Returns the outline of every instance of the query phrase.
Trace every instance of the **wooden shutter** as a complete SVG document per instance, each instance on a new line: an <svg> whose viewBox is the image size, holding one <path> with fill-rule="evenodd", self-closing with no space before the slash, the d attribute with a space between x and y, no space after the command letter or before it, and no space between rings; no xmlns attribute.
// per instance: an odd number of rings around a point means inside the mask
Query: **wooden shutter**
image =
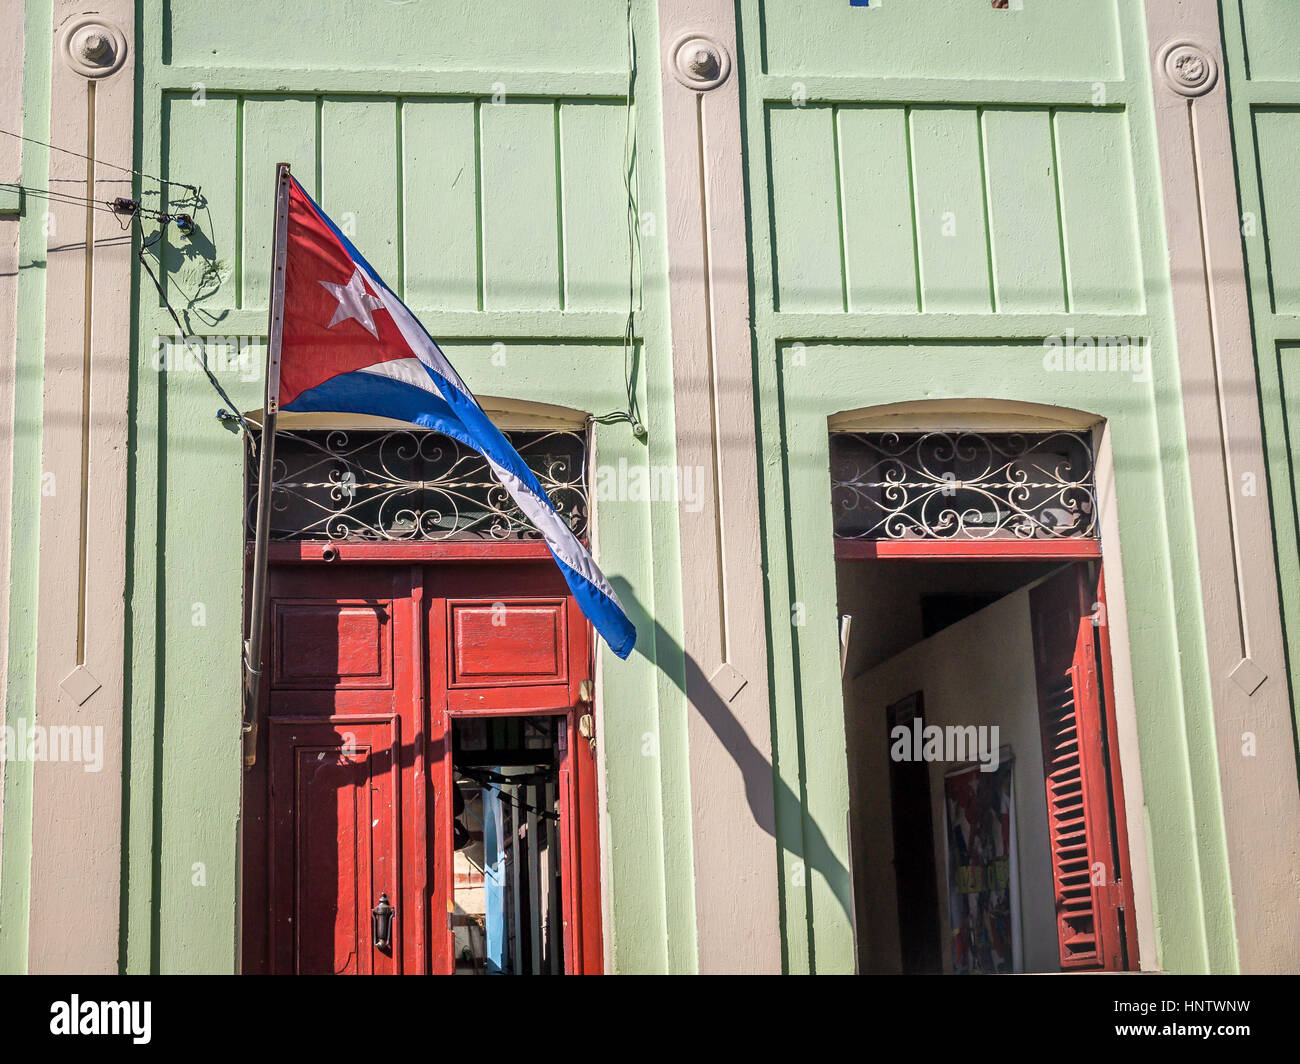
<svg viewBox="0 0 1300 1064"><path fill-rule="evenodd" d="M1110 716L1105 710L1100 633L1105 611L1095 611L1097 582L1085 579L1086 566L1071 566L1031 591L1049 837L1061 965L1064 970L1123 970L1129 966L1127 947L1132 928L1127 862L1116 798L1122 803Z"/></svg>

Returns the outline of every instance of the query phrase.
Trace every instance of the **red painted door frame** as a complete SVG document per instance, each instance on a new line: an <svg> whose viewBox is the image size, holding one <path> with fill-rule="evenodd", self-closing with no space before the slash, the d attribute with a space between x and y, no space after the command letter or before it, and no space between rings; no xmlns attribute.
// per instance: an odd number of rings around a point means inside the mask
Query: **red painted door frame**
<svg viewBox="0 0 1300 1064"><path fill-rule="evenodd" d="M590 629L542 542L460 542L435 544L280 543L272 546L270 559L275 573L316 573L332 565L355 572L359 566L408 571L410 584L402 623L414 628L417 669L393 655L404 684L394 697L409 698L415 733L404 743L400 735L386 749L372 748L368 734L361 744L397 781L404 772L422 784L402 788L397 816L404 844L395 842L405 904L396 921L391 962L360 960L355 971L451 972L454 965L447 907L452 891L450 726L460 716L542 715L563 716L566 740L559 781L565 972L598 975L603 968L595 750L578 732L578 718L592 708L579 700L582 681L591 678L593 647ZM524 596L541 592L562 613L565 653L560 675L543 682L505 678L499 683L447 684L454 648L447 613L449 603L468 608L520 596L522 578ZM289 968L287 946L276 947L275 884L295 874L283 855L286 824L277 825L269 796L272 785L289 786L290 773L270 763L271 729L284 727L287 717L269 724L273 649L259 699L257 759L245 778L242 931L244 971L263 972ZM375 724L361 717L329 713L304 719L303 729ZM368 918L369 902L357 902L357 919Z"/></svg>
<svg viewBox="0 0 1300 1064"><path fill-rule="evenodd" d="M927 540L921 539L873 540L835 539L835 556L837 560L871 560L888 558L943 561L966 560L1004 561L1067 560L1099 559L1101 554L1099 541L1086 539L1027 540L990 538L981 540Z"/></svg>
<svg viewBox="0 0 1300 1064"><path fill-rule="evenodd" d="M1096 600L1084 613L1085 623L1094 606L1100 608L1101 622L1095 627L1101 668L1100 689L1104 705L1101 723L1109 749L1115 753L1108 764L1108 779L1112 800L1113 824L1107 826L1114 833L1118 881L1105 891L1106 905L1114 918L1122 922L1126 951L1122 966L1134 971L1139 968L1137 931L1132 890L1132 875L1122 774L1118 746L1113 669L1100 541L1088 539L1022 540L1017 539L947 540L909 539L874 541L836 538L833 551L837 561L862 561L892 559L923 561L1032 561L1057 560L1064 562L1096 561Z"/></svg>

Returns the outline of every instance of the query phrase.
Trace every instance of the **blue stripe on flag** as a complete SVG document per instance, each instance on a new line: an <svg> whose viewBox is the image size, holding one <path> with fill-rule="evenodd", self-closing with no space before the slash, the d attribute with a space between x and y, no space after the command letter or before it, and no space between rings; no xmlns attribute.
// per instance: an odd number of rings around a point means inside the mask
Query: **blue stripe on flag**
<svg viewBox="0 0 1300 1064"><path fill-rule="evenodd" d="M450 435L466 433L465 426L446 403L430 391L405 382L370 372L356 371L335 376L301 393L282 409L289 412L336 412L366 414L407 421Z"/></svg>

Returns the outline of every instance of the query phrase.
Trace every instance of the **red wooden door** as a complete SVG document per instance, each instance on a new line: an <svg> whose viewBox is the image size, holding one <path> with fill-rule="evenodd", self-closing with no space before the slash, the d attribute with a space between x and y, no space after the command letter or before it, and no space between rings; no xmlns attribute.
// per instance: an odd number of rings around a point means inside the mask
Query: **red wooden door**
<svg viewBox="0 0 1300 1064"><path fill-rule="evenodd" d="M397 806L394 729L390 722L359 722L347 717L329 721L271 720L271 787L274 794L272 832L273 955L275 970L300 974L357 974L390 973L399 967L401 952L375 950L370 939L372 901L386 893L397 901L399 915L405 917L406 901L389 881L398 865L401 838L392 812Z"/></svg>
<svg viewBox="0 0 1300 1064"><path fill-rule="evenodd" d="M458 716L540 715L559 717L564 738L558 796L565 971L597 972L602 965L594 757L588 740L579 735L579 719L592 708L582 701L583 681L590 677L590 630L551 561L476 562L439 565L386 563L376 550L372 561L281 565L271 567L267 662L263 678L256 760L246 778L243 915L245 972L367 974L453 972L450 901L453 897L451 726ZM375 947L370 912L385 892L396 911L390 948Z"/></svg>
<svg viewBox="0 0 1300 1064"><path fill-rule="evenodd" d="M582 683L590 677L590 629L554 564L548 562L501 565L430 566L426 571L431 702L430 727L430 785L433 794L429 844L433 860L432 895L436 900L430 936L433 972L450 973L454 968L451 920L438 920L452 895L452 803L449 799L453 782L450 733L454 720L475 717L542 715L561 717L564 747L559 767L559 835L564 883L562 899L564 970L571 974L597 974L602 967L595 767L592 743L579 734L579 721L592 707L582 701Z"/></svg>
<svg viewBox="0 0 1300 1064"><path fill-rule="evenodd" d="M1088 565L1071 565L1030 591L1030 601L1040 713L1049 836L1061 966L1065 970L1123 970L1136 967L1137 954L1124 806L1111 682L1104 594L1099 569L1090 577Z"/></svg>
<svg viewBox="0 0 1300 1064"><path fill-rule="evenodd" d="M246 782L245 970L303 974L380 974L424 971L424 813L420 569L404 566L293 566L272 569L268 623L269 640L257 760ZM370 913L385 893L396 913L389 947L375 946Z"/></svg>

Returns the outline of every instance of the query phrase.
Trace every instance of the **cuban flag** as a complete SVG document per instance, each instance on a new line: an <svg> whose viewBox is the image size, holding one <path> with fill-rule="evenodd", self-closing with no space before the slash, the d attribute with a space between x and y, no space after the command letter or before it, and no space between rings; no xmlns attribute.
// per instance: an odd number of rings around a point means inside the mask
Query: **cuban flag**
<svg viewBox="0 0 1300 1064"><path fill-rule="evenodd" d="M442 433L479 452L527 519L541 533L584 614L620 659L629 656L637 635L613 589L583 545L556 512L532 471L485 413L433 338L292 176L289 183L283 326L278 406L280 410L367 414L405 421Z"/></svg>

